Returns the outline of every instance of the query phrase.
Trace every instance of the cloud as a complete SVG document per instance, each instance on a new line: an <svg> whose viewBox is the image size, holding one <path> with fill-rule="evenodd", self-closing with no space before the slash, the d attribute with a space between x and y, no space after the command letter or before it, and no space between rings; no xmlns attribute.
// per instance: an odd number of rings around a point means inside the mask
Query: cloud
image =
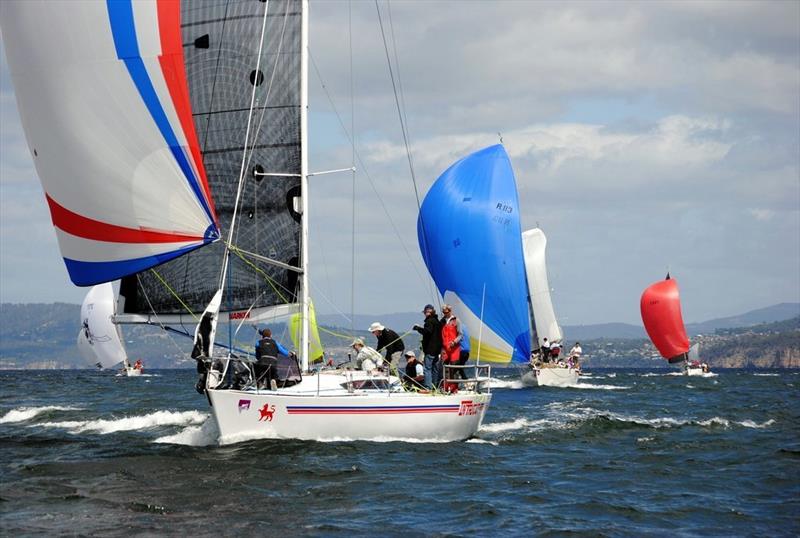
<svg viewBox="0 0 800 538"><path fill-rule="evenodd" d="M642 289L671 269L680 280L687 322L787 301L800 301L800 154L800 5L796 2L405 2L379 3L391 59L400 61L394 72L410 139L417 186L412 183L374 3L325 1L311 3L311 53L322 80L311 67L311 169L322 170L349 166L352 150L338 123L353 124L359 160L355 183L349 173L310 178L311 276L316 291L330 298L334 306L317 299L319 312L349 311L352 296L358 313L411 310L433 299L416 243L417 200L450 163L503 137L518 179L523 227L542 226L548 236L548 261L557 314L571 322L638 321L637 301ZM14 109L5 59L0 66L1 300L79 300L83 292L68 284L46 208ZM354 73L349 72L348 8L352 7ZM767 263L778 253L782 263Z"/></svg>

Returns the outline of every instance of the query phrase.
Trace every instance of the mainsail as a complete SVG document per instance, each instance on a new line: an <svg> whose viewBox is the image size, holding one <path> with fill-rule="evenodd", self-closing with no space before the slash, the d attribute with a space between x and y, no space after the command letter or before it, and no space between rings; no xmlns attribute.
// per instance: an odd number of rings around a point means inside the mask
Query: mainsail
<svg viewBox="0 0 800 538"><path fill-rule="evenodd" d="M78 336L78 347L85 359L91 364L104 368L110 368L127 360L127 356L123 345L119 327L113 323L115 296L111 282L92 286L84 299L81 309L81 326Z"/></svg>
<svg viewBox="0 0 800 538"><path fill-rule="evenodd" d="M233 246L241 248L231 258L220 309L233 319L264 320L266 307L297 303L301 250L301 64L301 4L285 0L213 2L181 1L179 23L180 40L187 45L182 51L192 117L221 228L229 231L235 207L241 169L244 173ZM224 244L220 243L160 266L156 273L144 271L122 280L125 313L148 314L152 309L161 314L187 314L187 309L199 315L218 289ZM255 93L248 144L244 148L253 89Z"/></svg>
<svg viewBox="0 0 800 538"><path fill-rule="evenodd" d="M539 346L543 345L543 339L547 338L550 342L559 341L564 337L555 315L552 303L547 273L545 254L547 239L541 228L534 228L523 233L522 238L527 278L536 334Z"/></svg>
<svg viewBox="0 0 800 538"><path fill-rule="evenodd" d="M671 363L679 362L686 359L689 348L689 342L682 318L679 294L677 282L668 275L666 279L655 283L646 288L641 296L640 305L642 319L647 333L660 354Z"/></svg>
<svg viewBox="0 0 800 538"><path fill-rule="evenodd" d="M521 235L518 195L510 160L502 145L495 145L476 152L456 162L436 180L422 203L418 220L418 238L423 258L444 300L453 305L455 314L467 325L471 340L473 357L479 356L481 361L506 362L528 362L531 344L531 329Z"/></svg>

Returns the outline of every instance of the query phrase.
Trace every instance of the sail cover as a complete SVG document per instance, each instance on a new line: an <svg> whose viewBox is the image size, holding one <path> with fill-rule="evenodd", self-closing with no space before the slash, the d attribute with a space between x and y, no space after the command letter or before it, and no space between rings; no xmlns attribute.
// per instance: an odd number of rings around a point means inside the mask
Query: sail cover
<svg viewBox="0 0 800 538"><path fill-rule="evenodd" d="M114 314L115 297L111 282L91 287L84 299L81 309L81 328L78 335L78 347L87 362L98 365L103 368L109 368L126 360L126 354L118 326L111 321Z"/></svg>
<svg viewBox="0 0 800 538"><path fill-rule="evenodd" d="M562 340L563 336L562 331L557 321L553 308L546 266L545 252L547 243L546 236L540 228L534 228L523 233L522 237L528 286L532 309L534 313L534 321L539 348L543 343L543 339L547 338L550 342Z"/></svg>
<svg viewBox="0 0 800 538"><path fill-rule="evenodd" d="M257 318L262 308L296 302L299 272L291 269L300 266L301 216L296 210L301 191L301 2L236 0L223 2L181 1L179 19L173 22L184 46L184 65L194 125L221 229L227 236L234 210L237 188L244 155L245 173L233 246L258 255L261 259L242 253L232 255L220 312L229 312L232 319L247 320ZM158 274L148 271L123 279L124 313L149 313L174 314L202 312L218 289L224 245L220 242L157 267ZM248 149L244 148L251 96L255 87L255 99ZM264 23L264 40L259 62L259 46ZM266 263L263 258L280 262L283 266Z"/></svg>
<svg viewBox="0 0 800 538"><path fill-rule="evenodd" d="M219 238L218 226L189 105L177 5L171 2L86 1L82 2L3 2L0 8L0 22L20 115L34 163L43 187L62 255L73 283L83 286L109 281L164 262Z"/></svg>
<svg viewBox="0 0 800 538"><path fill-rule="evenodd" d="M642 294L640 304L642 319L647 333L660 354L671 363L684 360L689 349L689 342L682 319L678 287L677 282L668 275L666 279L655 283L646 288Z"/></svg>
<svg viewBox="0 0 800 538"><path fill-rule="evenodd" d="M528 296L522 246L518 196L513 172L509 158L503 146L495 145L476 152L456 162L437 179L423 201L418 219L418 238L423 259L445 301L452 304L456 316L467 325L471 340L473 358L480 354L480 361L504 362L525 362L529 360L531 338Z"/></svg>

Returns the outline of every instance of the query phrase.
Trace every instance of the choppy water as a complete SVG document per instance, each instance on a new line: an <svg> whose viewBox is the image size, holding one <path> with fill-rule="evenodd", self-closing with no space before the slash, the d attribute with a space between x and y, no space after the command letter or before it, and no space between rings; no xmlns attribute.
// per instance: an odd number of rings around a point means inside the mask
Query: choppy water
<svg viewBox="0 0 800 538"><path fill-rule="evenodd" d="M582 380L581 388L523 388L510 370L500 375L486 419L476 438L464 443L343 442L253 441L220 448L205 399L193 391L194 373L175 369L139 378L122 378L100 372L0 372L0 530L4 536L47 535L127 536L133 534L185 536L282 535L502 535L653 536L796 536L800 528L800 372L723 371L713 378L688 378L661 371L599 370Z"/></svg>

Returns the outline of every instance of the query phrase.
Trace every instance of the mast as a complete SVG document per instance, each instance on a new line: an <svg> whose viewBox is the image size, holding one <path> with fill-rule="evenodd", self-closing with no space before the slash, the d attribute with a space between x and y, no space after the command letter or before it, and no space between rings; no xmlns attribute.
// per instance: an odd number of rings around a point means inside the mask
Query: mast
<svg viewBox="0 0 800 538"><path fill-rule="evenodd" d="M308 113L308 0L302 0L301 5L301 92L300 115L301 159L301 251L300 255L301 263L301 297L302 319L300 345L301 344L300 354L302 371L307 371L309 364L309 304L308 281L308 233L309 229L308 212L308 139L307 127Z"/></svg>

